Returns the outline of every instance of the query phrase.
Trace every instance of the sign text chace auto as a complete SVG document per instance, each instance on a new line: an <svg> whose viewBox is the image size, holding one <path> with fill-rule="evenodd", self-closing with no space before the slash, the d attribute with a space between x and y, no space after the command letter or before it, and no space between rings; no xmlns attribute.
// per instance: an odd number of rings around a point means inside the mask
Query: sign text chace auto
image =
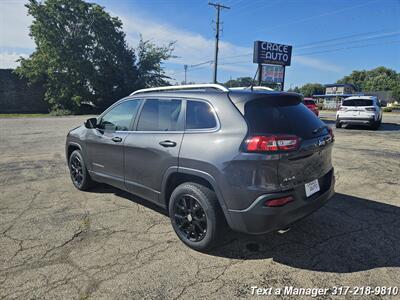
<svg viewBox="0 0 400 300"><path fill-rule="evenodd" d="M292 46L262 41L254 41L254 49L253 62L260 64L276 64L286 66L290 66L291 60Z"/></svg>

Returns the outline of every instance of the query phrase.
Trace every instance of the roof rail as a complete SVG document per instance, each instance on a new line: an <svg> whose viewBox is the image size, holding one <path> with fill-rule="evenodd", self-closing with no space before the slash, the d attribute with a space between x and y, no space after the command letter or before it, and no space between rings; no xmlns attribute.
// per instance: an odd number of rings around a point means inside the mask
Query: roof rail
<svg viewBox="0 0 400 300"><path fill-rule="evenodd" d="M136 91L130 94L130 95L134 95L142 93L152 92L163 91L186 90L197 89L201 89L210 88L218 90L225 92L229 92L229 88L228 90L225 86L218 84L192 84L190 85L186 85L170 86L160 87L141 89Z"/></svg>
<svg viewBox="0 0 400 300"><path fill-rule="evenodd" d="M274 91L273 89L268 87L262 86L256 86L250 87L252 86L248 86L244 87L233 87L228 89L233 90L259 90Z"/></svg>

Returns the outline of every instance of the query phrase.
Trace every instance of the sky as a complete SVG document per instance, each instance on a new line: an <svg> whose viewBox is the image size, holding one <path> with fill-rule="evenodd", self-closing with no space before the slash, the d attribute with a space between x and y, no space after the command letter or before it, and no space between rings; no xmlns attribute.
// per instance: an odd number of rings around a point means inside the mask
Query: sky
<svg viewBox="0 0 400 300"><path fill-rule="evenodd" d="M285 89L311 82L316 82L324 84L332 83L355 70L370 69L380 66L384 66L400 72L400 0L248 0L225 0L220 3L230 7L221 11L222 28L219 54L218 81L225 82L231 78L248 76L254 77L257 67L252 61L253 43L257 40L293 45L292 63L286 70ZM97 0L91 1L100 4L106 11L122 20L128 43L136 48L140 35L158 45L165 45L175 40L174 58L164 64L167 75L171 77L171 82L180 83L184 78L184 65L188 64L187 80L191 82L202 83L212 82L213 66L209 61L214 59L215 25L216 9L208 5L208 1L198 0ZM19 64L15 61L19 56L26 57L34 51L35 45L29 35L29 26L32 20L24 6L25 1L15 0L0 0L0 68L14 68Z"/></svg>

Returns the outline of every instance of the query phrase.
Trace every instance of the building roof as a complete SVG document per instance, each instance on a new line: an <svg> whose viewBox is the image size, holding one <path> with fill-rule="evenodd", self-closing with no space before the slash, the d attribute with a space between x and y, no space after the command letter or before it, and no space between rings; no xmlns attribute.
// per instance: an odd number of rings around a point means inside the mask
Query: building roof
<svg viewBox="0 0 400 300"><path fill-rule="evenodd" d="M352 96L351 96L345 99L345 100L356 99L374 99L378 98L375 96L359 95L354 95Z"/></svg>
<svg viewBox="0 0 400 300"><path fill-rule="evenodd" d="M320 98L334 98L339 97L341 98L346 97L357 96L361 96L365 95L361 93L359 94L327 94L313 95L313 97Z"/></svg>
<svg viewBox="0 0 400 300"><path fill-rule="evenodd" d="M356 88L353 84L341 84L335 83L333 84L326 84L325 87L349 87L349 86L353 88L353 89L357 89Z"/></svg>

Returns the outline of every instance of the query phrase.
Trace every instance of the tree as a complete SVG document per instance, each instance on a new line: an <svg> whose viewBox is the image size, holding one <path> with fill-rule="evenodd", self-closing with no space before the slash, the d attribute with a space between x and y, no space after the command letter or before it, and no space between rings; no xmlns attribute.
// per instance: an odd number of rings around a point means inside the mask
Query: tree
<svg viewBox="0 0 400 300"><path fill-rule="evenodd" d="M293 92L299 93L304 95L304 97L312 97L313 95L320 94L324 94L325 90L324 86L318 83L308 83L300 87L295 86L295 87L288 90L288 91Z"/></svg>
<svg viewBox="0 0 400 300"><path fill-rule="evenodd" d="M226 86L229 87L248 87L252 85L256 86L258 85L258 81L250 77L240 77L236 79L231 79L223 84ZM278 88L278 84L274 83L267 83L263 82L262 85L263 86L269 87L274 89L277 88Z"/></svg>
<svg viewBox="0 0 400 300"><path fill-rule="evenodd" d="M166 80L171 78L166 76L165 72L163 68L162 63L170 58L174 57L172 53L175 42L171 42L166 46L158 47L148 41L144 41L141 37L136 51L138 59L136 64L138 72L138 76L136 84L138 89L140 88L169 85L171 84Z"/></svg>
<svg viewBox="0 0 400 300"><path fill-rule="evenodd" d="M228 87L246 87L252 85L256 85L256 81L252 79L254 78L248 77L240 77L236 79L232 79L228 81L223 85L226 85Z"/></svg>
<svg viewBox="0 0 400 300"><path fill-rule="evenodd" d="M354 70L350 75L346 76L341 79L337 81L337 83L342 84L353 84L355 87L357 92L358 91L362 91L363 89L364 83L367 75L367 71L364 70L360 71Z"/></svg>
<svg viewBox="0 0 400 300"><path fill-rule="evenodd" d="M291 88L287 91L290 92L301 93L300 88L296 86L293 88Z"/></svg>
<svg viewBox="0 0 400 300"><path fill-rule="evenodd" d="M170 57L172 49L172 44L165 47L157 47L148 42L141 40L137 52L128 46L125 39L125 34L122 30L122 23L117 17L112 17L99 5L85 2L81 0L48 0L42 3L35 0L30 0L26 5L28 12L34 19L29 31L36 44L36 50L26 59L20 58L20 66L16 71L21 77L25 77L32 83L40 81L44 83L46 89L45 100L49 102L53 109L65 109L75 112L79 112L83 103L91 102L102 110L118 99L128 94L137 88L153 85L165 84L166 77L162 68L162 61Z"/></svg>
<svg viewBox="0 0 400 300"><path fill-rule="evenodd" d="M299 92L305 96L303 97L312 97L313 95L320 94L324 94L325 90L324 86L320 84L316 83L308 83L304 85L299 89L301 91Z"/></svg>
<svg viewBox="0 0 400 300"><path fill-rule="evenodd" d="M368 92L371 91L392 91L392 95L395 99L400 100L400 74L393 70L383 67L378 67L371 70L353 71L350 75L346 76L336 82L341 83L347 83L354 84L358 91Z"/></svg>

